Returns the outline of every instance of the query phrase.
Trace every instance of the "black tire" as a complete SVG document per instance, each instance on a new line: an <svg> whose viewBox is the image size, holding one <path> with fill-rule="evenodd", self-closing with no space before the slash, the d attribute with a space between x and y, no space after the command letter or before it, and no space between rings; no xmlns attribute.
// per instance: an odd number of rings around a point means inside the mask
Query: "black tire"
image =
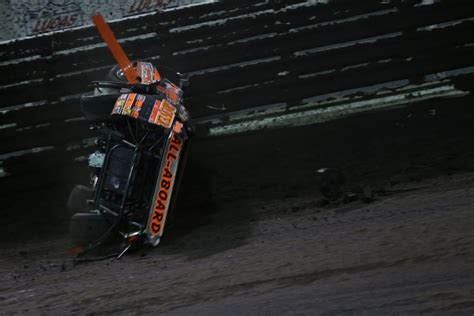
<svg viewBox="0 0 474 316"><path fill-rule="evenodd" d="M73 246L86 246L99 240L105 236L110 230L112 224L107 221L102 214L89 212L90 213L77 213L72 216L70 224L70 239ZM112 232L107 236L106 240L110 240L113 236Z"/></svg>
<svg viewBox="0 0 474 316"><path fill-rule="evenodd" d="M82 212L88 212L92 207L88 204L88 200L92 200L94 196L94 191L90 188L83 185L76 185L72 190L69 196L67 203L67 208L72 214Z"/></svg>

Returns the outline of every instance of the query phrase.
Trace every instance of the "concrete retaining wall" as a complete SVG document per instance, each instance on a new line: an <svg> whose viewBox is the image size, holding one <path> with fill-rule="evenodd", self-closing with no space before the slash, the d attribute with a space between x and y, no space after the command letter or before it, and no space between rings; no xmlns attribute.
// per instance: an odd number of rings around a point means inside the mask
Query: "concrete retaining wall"
<svg viewBox="0 0 474 316"><path fill-rule="evenodd" d="M360 112L363 106L369 114L390 107L405 107L417 102L440 100L448 118L452 110L469 112L463 107L472 104L474 69L473 55L474 4L471 0L443 1L430 5L419 5L420 1L336 0L325 5L303 0L240 0L238 7L232 0L180 8L112 22L111 26L131 59L147 59L160 66L166 65L190 76L191 83L184 102L206 135L227 135L231 132L254 131L247 135L245 144L259 140L252 135L286 135L287 130L267 130L283 121L292 126L311 124ZM0 138L2 142L0 157L0 188L4 194L0 202L6 207L17 207L13 200L41 201L32 208L35 212L46 209L54 202L58 208L64 205L67 189L88 175L84 157L94 149L93 141L96 136L82 117L79 106L80 95L89 91L91 80L100 80L115 62L93 27L84 27L0 44ZM192 154L194 159L207 160L209 155L217 159L232 157L242 149L232 147L238 135L201 140L212 145ZM302 133L302 138L313 137L318 141L329 142L324 135ZM258 156L248 156L259 162L273 160L276 155ZM278 143L280 137L272 137L272 147L287 147ZM357 127L356 121L345 133L352 134Z"/></svg>

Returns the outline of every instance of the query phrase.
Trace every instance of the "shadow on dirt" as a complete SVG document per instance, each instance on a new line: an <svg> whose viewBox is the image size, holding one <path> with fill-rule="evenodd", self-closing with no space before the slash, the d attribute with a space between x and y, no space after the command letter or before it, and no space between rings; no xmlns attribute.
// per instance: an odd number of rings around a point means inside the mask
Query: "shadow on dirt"
<svg viewBox="0 0 474 316"><path fill-rule="evenodd" d="M223 209L220 203L220 198L216 196L216 178L230 171L214 166L211 159L206 159L210 151L206 142L193 144L191 148L190 158L186 167L184 176L175 210L173 221L162 242L162 252L177 251L181 253L187 253L192 258L204 257L243 245L250 232L250 222L251 214L244 208Z"/></svg>

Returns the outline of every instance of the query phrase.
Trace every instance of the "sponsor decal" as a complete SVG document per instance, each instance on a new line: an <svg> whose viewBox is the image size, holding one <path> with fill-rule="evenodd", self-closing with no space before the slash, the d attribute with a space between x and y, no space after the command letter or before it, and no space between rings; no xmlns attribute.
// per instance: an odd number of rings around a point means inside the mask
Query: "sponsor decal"
<svg viewBox="0 0 474 316"><path fill-rule="evenodd" d="M26 30L26 35L31 35L59 30L83 25L83 13L80 4L76 1L64 1L64 4L59 4L49 1L41 9L32 11L31 9L25 8L25 13L24 17Z"/></svg>
<svg viewBox="0 0 474 316"><path fill-rule="evenodd" d="M177 105L179 102L183 93L181 89L179 87L167 80L165 82L166 95L168 99L172 104Z"/></svg>
<svg viewBox="0 0 474 316"><path fill-rule="evenodd" d="M139 62L137 66L141 78L141 82L145 84L149 84L154 82L154 73L155 69L153 65L151 63L145 62Z"/></svg>
<svg viewBox="0 0 474 316"><path fill-rule="evenodd" d="M149 123L155 124L156 118L157 117L159 108L161 104L161 100L156 100L153 107L152 112L149 118Z"/></svg>
<svg viewBox="0 0 474 316"><path fill-rule="evenodd" d="M162 100L161 104L158 111L158 115L156 119L156 123L163 126L164 127L169 129L171 126L173 122L175 116L176 110L176 108L170 104L167 100Z"/></svg>
<svg viewBox="0 0 474 316"><path fill-rule="evenodd" d="M131 116L132 111L132 107L134 102L137 95L136 93L130 93L132 94L128 94L127 101L126 101L121 114L129 116Z"/></svg>
<svg viewBox="0 0 474 316"><path fill-rule="evenodd" d="M144 102L145 102L146 98L146 97L142 95L138 95L136 99L136 102L132 110L131 116L134 118L138 119L141 110Z"/></svg>
<svg viewBox="0 0 474 316"><path fill-rule="evenodd" d="M182 123L178 121L176 121L175 125L173 127L173 131L177 134L181 134L183 129L183 123Z"/></svg>
<svg viewBox="0 0 474 316"><path fill-rule="evenodd" d="M165 99L155 101L152 112L148 121L153 124L160 125L168 129L171 128L176 112L176 108L172 105Z"/></svg>
<svg viewBox="0 0 474 316"><path fill-rule="evenodd" d="M152 239L158 238L162 236L172 194L174 184L177 172L180 153L183 146L183 141L178 134L171 132L170 140L162 161L162 167L155 194L153 208L153 212L149 220L148 231Z"/></svg>
<svg viewBox="0 0 474 316"><path fill-rule="evenodd" d="M152 11L161 10L162 10L167 7L170 2L170 0L132 0L128 2L128 6L127 13L124 15L133 15Z"/></svg>
<svg viewBox="0 0 474 316"><path fill-rule="evenodd" d="M152 124L160 125L167 129L171 128L175 118L177 110L174 106L165 99L155 101L151 109L151 114L147 117L147 113L144 113L145 117L140 117L143 105L146 100L146 96L133 93L128 94L123 94L117 99L112 111L112 114L124 115L147 121ZM153 103L153 99L149 101Z"/></svg>
<svg viewBox="0 0 474 316"><path fill-rule="evenodd" d="M112 111L112 114L122 114L122 110L128 97L128 94L122 94L116 101L116 102Z"/></svg>

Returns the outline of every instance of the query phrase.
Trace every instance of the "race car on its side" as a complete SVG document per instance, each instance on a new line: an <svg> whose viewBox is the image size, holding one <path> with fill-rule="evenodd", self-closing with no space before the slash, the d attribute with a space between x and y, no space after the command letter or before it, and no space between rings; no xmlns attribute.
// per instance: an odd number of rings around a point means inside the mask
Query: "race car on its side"
<svg viewBox="0 0 474 316"><path fill-rule="evenodd" d="M186 153L193 130L188 112L183 104L183 87L187 81L183 79L177 85L164 77L151 62L140 61L130 62L101 15L93 16L94 22L118 63L108 74L106 80L93 82L93 92L81 97L81 108L84 115L90 122L92 128L101 133L96 142L98 150L89 156L89 165L91 172L91 187L76 186L69 197L68 208L77 213L72 216L70 229L74 253L82 254L112 240L120 242L120 256L133 245L142 244L157 246L161 239L175 202L186 159Z"/></svg>

